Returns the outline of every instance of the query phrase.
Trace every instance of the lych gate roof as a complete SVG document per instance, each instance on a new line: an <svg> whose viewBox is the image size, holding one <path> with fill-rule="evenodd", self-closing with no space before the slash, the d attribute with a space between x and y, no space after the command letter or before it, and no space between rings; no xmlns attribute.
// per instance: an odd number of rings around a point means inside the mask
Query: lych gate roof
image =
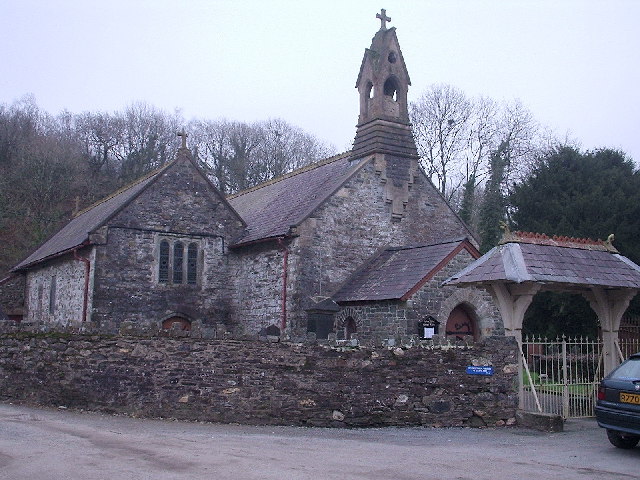
<svg viewBox="0 0 640 480"><path fill-rule="evenodd" d="M640 266L618 253L609 242L561 237L549 237L545 235L516 232L505 237L500 244L447 281L447 284L461 286L507 282L518 283L532 282L546 284L550 287L556 285L581 287L594 286L609 288L640 288Z"/></svg>
<svg viewBox="0 0 640 480"><path fill-rule="evenodd" d="M352 275L332 298L337 302L405 299L409 297L427 281L431 279L439 271L461 250L466 249L476 258L480 255L467 239L456 239L437 244L416 246L386 248L376 255L358 271Z"/></svg>
<svg viewBox="0 0 640 480"><path fill-rule="evenodd" d="M229 202L247 224L246 232L233 243L237 245L287 235L291 227L297 225L316 209L319 205L336 191L364 163L360 161L350 161L350 154L346 153L300 169L284 176L258 186L228 197Z"/></svg>

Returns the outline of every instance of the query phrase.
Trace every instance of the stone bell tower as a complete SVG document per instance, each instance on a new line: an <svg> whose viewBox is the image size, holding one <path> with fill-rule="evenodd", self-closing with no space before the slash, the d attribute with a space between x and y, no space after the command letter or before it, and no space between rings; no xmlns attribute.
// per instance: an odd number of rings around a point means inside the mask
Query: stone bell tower
<svg viewBox="0 0 640 480"><path fill-rule="evenodd" d="M391 20L384 9L375 16L381 20L380 30L373 37L371 46L365 52L356 84L360 99L360 111L353 151L354 156L362 156L373 152L396 153L417 158L417 151L410 128L407 97L408 87L411 83L398 41L395 27L387 28L385 23Z"/></svg>
<svg viewBox="0 0 640 480"><path fill-rule="evenodd" d="M372 39L371 47L365 50L356 85L360 99L360 109L357 129L352 151L352 159L361 158L375 153L376 168L386 186L387 202L391 204L393 218L400 219L407 204L410 190L417 167L418 155L409 120L407 93L411 83L398 41L395 27L387 28L386 23L391 20L384 9L376 17L381 21L381 27Z"/></svg>

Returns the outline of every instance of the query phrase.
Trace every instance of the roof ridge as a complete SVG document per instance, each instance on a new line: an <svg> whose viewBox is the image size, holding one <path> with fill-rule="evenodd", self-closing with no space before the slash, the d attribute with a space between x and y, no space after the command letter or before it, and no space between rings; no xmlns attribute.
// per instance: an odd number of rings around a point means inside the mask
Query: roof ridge
<svg viewBox="0 0 640 480"><path fill-rule="evenodd" d="M254 186L229 195L225 198L229 200L260 189L267 186L271 185L300 174L320 167L344 158L350 155L352 151L347 151L304 166L282 175L266 181Z"/></svg>
<svg viewBox="0 0 640 480"><path fill-rule="evenodd" d="M160 167L144 175L104 197L85 208L72 215L72 219L76 218L119 195L141 183L160 173L176 161L176 159L166 163Z"/></svg>
<svg viewBox="0 0 640 480"><path fill-rule="evenodd" d="M498 244L515 243L522 243L551 246L564 247L580 249L606 251L617 253L618 251L612 244L614 236L610 235L606 241L602 240L596 240L584 237L583 238L553 235L551 237L546 234L540 233L521 231L517 231L511 232L507 230Z"/></svg>
<svg viewBox="0 0 640 480"><path fill-rule="evenodd" d="M413 249L430 247L438 245L451 244L456 243L460 243L465 241L469 241L469 238L465 236L466 237L459 237L451 239L447 239L433 242L434 243L419 243L411 244L396 246L390 246L385 249L387 250L392 250L396 251Z"/></svg>

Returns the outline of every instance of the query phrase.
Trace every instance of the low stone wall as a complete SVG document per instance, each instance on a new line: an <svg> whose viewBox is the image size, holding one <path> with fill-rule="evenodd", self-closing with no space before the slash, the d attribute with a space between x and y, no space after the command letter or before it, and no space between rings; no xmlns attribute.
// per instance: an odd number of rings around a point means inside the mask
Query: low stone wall
<svg viewBox="0 0 640 480"><path fill-rule="evenodd" d="M50 406L60 406L141 416L252 424L306 425L340 427L400 425L451 426L505 425L514 423L517 404L516 342L510 337L491 337L470 346L432 345L371 349L233 340L201 340L186 338L168 338L110 337L19 332L0 335L0 400ZM494 374L490 376L469 375L465 368L471 365L479 366L492 365Z"/></svg>

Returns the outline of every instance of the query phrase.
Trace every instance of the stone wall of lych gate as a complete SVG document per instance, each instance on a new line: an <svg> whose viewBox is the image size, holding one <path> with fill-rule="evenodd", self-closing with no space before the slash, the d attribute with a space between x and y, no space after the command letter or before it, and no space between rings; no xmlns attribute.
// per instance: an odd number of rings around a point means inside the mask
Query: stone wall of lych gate
<svg viewBox="0 0 640 480"><path fill-rule="evenodd" d="M515 340L508 337L491 337L471 345L438 345L431 342L408 347L370 349L241 340L199 340L191 338L147 338L120 336L112 337L50 333L13 332L0 335L0 400L48 406L75 408L148 417L160 417L218 422L339 427L402 425L447 426L505 425L514 423L517 404L517 361ZM470 375L467 366L492 366L494 375Z"/></svg>

